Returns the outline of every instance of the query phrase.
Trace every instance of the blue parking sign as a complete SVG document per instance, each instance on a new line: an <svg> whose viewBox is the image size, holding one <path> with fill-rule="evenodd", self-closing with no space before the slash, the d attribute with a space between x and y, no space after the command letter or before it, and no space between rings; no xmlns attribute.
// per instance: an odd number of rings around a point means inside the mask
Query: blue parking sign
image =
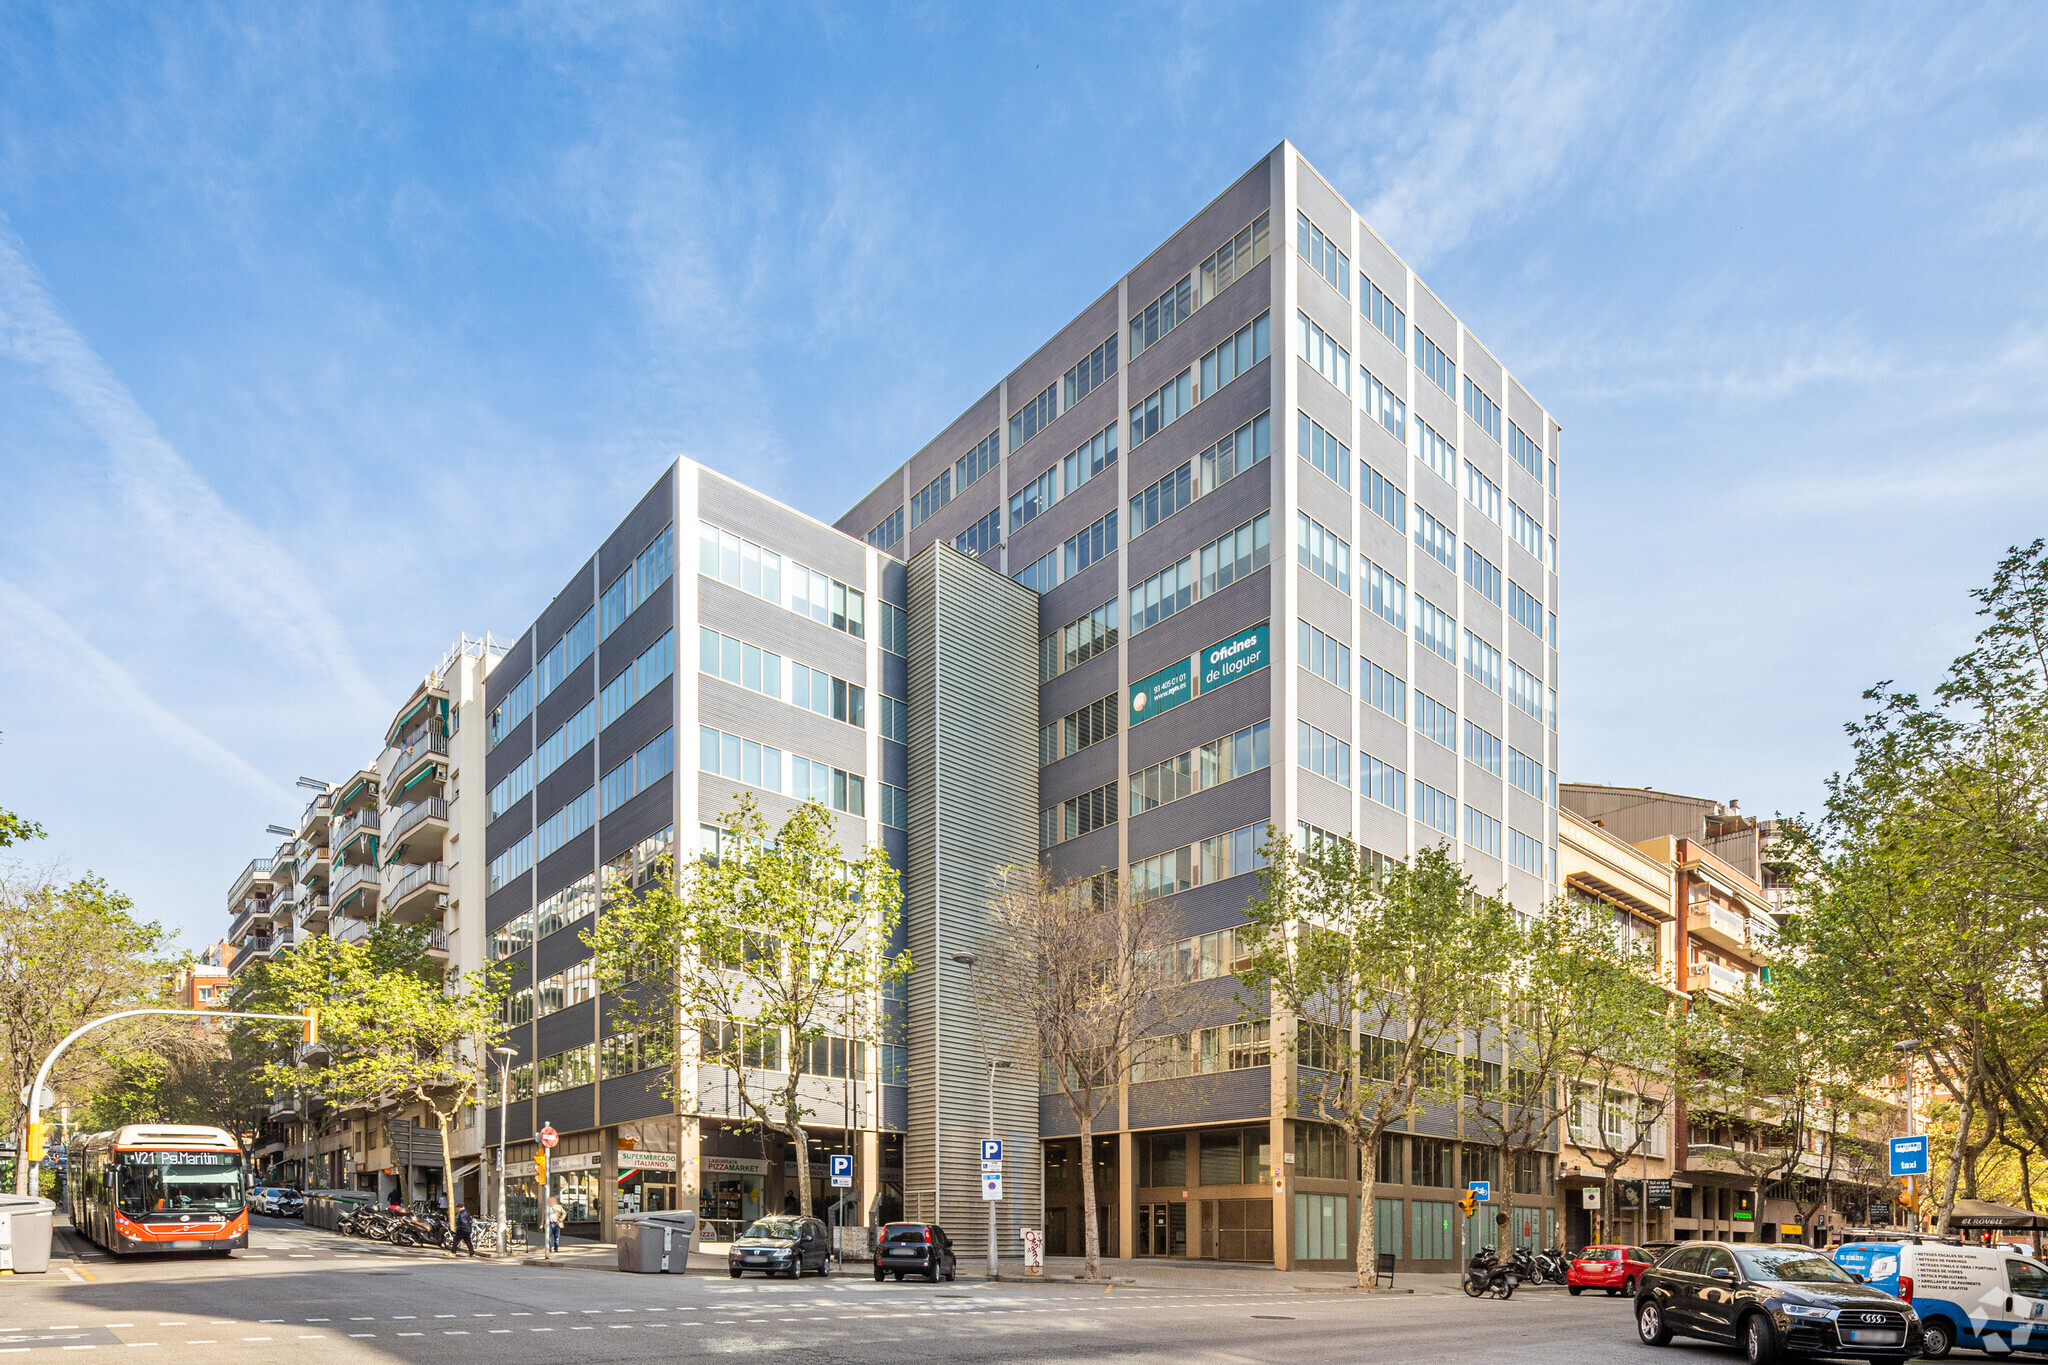
<svg viewBox="0 0 2048 1365"><path fill-rule="evenodd" d="M830 1157L830 1175L835 1178L852 1176L852 1156L836 1154Z"/></svg>
<svg viewBox="0 0 2048 1365"><path fill-rule="evenodd" d="M1897 1177L1928 1174L1928 1139L1925 1135L1893 1138L1889 1141L1890 1162L1890 1175Z"/></svg>
<svg viewBox="0 0 2048 1365"><path fill-rule="evenodd" d="M994 1161L998 1162L1002 1160L1002 1141L998 1139L984 1139L982 1143L982 1160L987 1161Z"/></svg>

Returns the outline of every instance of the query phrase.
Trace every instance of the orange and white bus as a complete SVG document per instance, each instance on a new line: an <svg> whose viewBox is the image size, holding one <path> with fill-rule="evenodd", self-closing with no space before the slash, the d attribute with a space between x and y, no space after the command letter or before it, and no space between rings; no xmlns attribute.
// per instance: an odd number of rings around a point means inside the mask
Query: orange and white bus
<svg viewBox="0 0 2048 1365"><path fill-rule="evenodd" d="M248 1245L248 1216L241 1150L233 1135L215 1127L135 1123L110 1131L75 1137L68 1148L67 1207L74 1229L114 1254L199 1252L223 1255Z"/></svg>

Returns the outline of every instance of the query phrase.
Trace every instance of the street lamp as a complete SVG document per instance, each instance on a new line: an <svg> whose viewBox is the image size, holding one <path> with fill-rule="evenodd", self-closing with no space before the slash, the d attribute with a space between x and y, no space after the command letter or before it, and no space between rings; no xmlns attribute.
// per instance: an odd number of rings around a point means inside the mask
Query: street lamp
<svg viewBox="0 0 2048 1365"><path fill-rule="evenodd" d="M997 1069L1010 1069L1014 1063L1008 1060L997 1060L990 1056L987 1043L984 1011L977 1005L977 1029L985 1062L988 1069L988 1138L997 1138L995 1107L995 1078ZM992 1281L999 1279L997 1218L997 1200L987 1200L988 1214L988 1278ZM971 983L978 958L973 952L952 953L952 960L968 968Z"/></svg>
<svg viewBox="0 0 2048 1365"><path fill-rule="evenodd" d="M500 1142L498 1169L497 1201L498 1249L500 1255L509 1254L509 1223L505 1200L507 1123L509 1090L509 1067L513 1058L517 1056L517 1050L506 1045L491 1049L499 1060L501 1087Z"/></svg>

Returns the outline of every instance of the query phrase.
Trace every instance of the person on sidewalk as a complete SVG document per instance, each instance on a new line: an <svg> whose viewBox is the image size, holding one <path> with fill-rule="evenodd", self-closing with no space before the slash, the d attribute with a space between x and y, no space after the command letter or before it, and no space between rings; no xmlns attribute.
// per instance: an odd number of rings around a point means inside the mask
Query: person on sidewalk
<svg viewBox="0 0 2048 1365"><path fill-rule="evenodd" d="M549 1209L548 1248L551 1253L559 1251L560 1242L565 1212L560 1200L551 1200Z"/></svg>
<svg viewBox="0 0 2048 1365"><path fill-rule="evenodd" d="M454 1236L449 1255L454 1255L456 1247L466 1247L470 1256L475 1257L477 1252L473 1239L473 1220L465 1204L457 1204L454 1225Z"/></svg>

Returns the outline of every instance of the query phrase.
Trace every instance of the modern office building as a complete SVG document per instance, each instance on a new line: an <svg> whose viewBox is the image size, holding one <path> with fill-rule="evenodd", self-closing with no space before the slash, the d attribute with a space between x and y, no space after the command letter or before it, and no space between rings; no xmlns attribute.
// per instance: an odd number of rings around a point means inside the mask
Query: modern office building
<svg viewBox="0 0 2048 1365"><path fill-rule="evenodd" d="M1038 835L1045 867L1063 879L1114 869L1142 893L1173 894L1196 963L1171 1029L1187 1035L1194 1073L1132 1083L1097 1138L1098 1187L1110 1253L1267 1261L1281 1266L1349 1264L1357 1221L1354 1154L1291 1114L1293 1059L1274 1039L1287 1022L1242 1019L1230 948L1269 823L1300 841L1342 836L1389 858L1447 843L1481 886L1530 909L1556 892L1558 426L1541 404L1291 145L1283 143L1000 381L837 523L884 553L914 562L933 545L951 546L1038 593ZM1451 1228L1451 1202L1484 1156L1462 1146L1456 1115L1430 1114L1380 1159L1400 1193L1378 1211L1380 1245L1414 1268L1451 1266L1463 1241L1492 1230ZM1049 1097L1042 1107L1049 1251L1080 1249L1078 1149L1065 1108ZM1535 1195L1553 1192L1549 1155L1526 1175ZM944 959L919 964L943 978L969 970ZM948 1221L979 1212L942 1203Z"/></svg>

